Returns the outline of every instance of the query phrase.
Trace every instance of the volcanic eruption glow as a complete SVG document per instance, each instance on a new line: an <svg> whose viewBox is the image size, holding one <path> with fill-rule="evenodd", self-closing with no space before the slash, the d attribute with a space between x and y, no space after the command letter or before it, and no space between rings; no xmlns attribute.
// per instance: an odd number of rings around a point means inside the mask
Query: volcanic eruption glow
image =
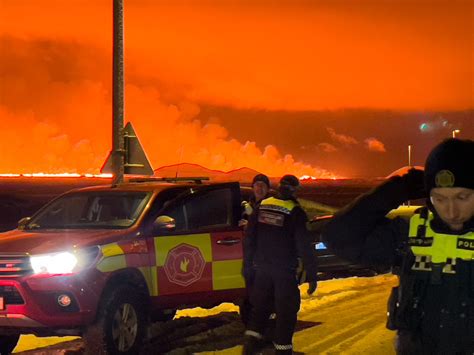
<svg viewBox="0 0 474 355"><path fill-rule="evenodd" d="M361 162L345 158L357 148L368 157L381 164L394 146L366 131L355 136L356 119L343 131L318 127L318 140L310 130L297 136L288 131L282 139L273 134L280 122L276 119L271 125L243 120L246 110L285 113L284 120L295 120L293 113L358 108L408 110L461 110L472 107L472 47L470 11L462 1L410 2L377 2L362 0L355 7L351 1L278 1L270 8L265 1L141 1L125 1L125 121L131 121L154 168L185 162L225 171L248 167L271 176L281 176L288 173L319 178L333 178ZM98 175L111 146L112 1L80 0L2 0L0 15L0 118L2 133L0 144L0 173ZM234 109L239 115L233 121L248 122L231 131L219 115L201 116L208 107ZM329 169L321 165L321 155L334 162ZM262 138L243 134L247 132L262 132ZM301 151L305 144L312 151L306 155ZM309 124L317 127L317 118ZM304 137L309 144L299 143Z"/></svg>

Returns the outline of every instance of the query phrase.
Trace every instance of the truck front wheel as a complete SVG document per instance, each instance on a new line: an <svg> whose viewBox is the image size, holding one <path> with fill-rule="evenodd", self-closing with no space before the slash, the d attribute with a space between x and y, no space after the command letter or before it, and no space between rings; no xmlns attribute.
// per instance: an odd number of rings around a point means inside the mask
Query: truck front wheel
<svg viewBox="0 0 474 355"><path fill-rule="evenodd" d="M96 323L88 327L84 336L85 347L88 354L137 354L141 346L146 333L147 323L146 311L144 305L143 295L135 289L130 287L122 286L108 292L105 296L104 301L101 305Z"/></svg>
<svg viewBox="0 0 474 355"><path fill-rule="evenodd" d="M20 335L0 335L0 355L4 355L11 354L18 342Z"/></svg>

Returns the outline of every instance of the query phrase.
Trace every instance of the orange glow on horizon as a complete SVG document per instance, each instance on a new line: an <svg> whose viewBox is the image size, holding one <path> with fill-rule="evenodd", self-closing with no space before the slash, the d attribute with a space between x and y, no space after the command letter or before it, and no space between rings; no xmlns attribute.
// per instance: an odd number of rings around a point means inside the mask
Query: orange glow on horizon
<svg viewBox="0 0 474 355"><path fill-rule="evenodd" d="M0 177L23 177L46 178L104 178L109 179L113 177L113 174L88 174L66 173L24 173L20 174L12 173L0 173ZM319 179L313 176L303 175L298 179L303 182L308 182L315 181ZM323 179L329 179L334 180L345 179L344 177L333 175L328 176ZM134 175L134 177L140 177L140 175ZM148 176L144 176L145 179Z"/></svg>
<svg viewBox="0 0 474 355"><path fill-rule="evenodd" d="M46 178L56 177L65 178L83 178L81 177L88 178L112 178L114 174L88 174L66 173L24 173L20 174L10 173L0 173L0 177L23 177Z"/></svg>
<svg viewBox="0 0 474 355"><path fill-rule="evenodd" d="M313 181L317 180L317 178L313 176L308 175L304 175L298 178L300 179L298 180L303 181Z"/></svg>

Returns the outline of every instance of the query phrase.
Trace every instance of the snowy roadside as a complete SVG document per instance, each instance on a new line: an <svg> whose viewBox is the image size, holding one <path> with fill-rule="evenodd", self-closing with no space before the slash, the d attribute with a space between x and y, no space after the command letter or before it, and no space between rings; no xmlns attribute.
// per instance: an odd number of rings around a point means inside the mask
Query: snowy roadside
<svg viewBox="0 0 474 355"><path fill-rule="evenodd" d="M385 329L385 305L390 289L397 282L393 275L380 275L375 277L356 277L320 281L316 295L308 296L306 293L307 285L300 286L302 300L294 342L296 351L312 354L338 354L342 353L353 354L393 354L393 341L394 333ZM168 353L173 354L240 354L241 349L243 326L238 317L238 307L232 304L225 303L209 310L200 308L180 310L173 321L164 323L157 323L153 328L156 337L145 348L143 353L150 354ZM37 338L31 335L22 336L15 353L36 354L82 353L81 339L70 337ZM56 344L61 341L67 341L62 344Z"/></svg>

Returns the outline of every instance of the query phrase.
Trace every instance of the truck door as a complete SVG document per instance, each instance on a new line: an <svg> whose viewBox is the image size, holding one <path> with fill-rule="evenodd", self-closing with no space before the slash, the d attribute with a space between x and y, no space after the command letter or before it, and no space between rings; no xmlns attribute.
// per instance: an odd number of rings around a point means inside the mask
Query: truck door
<svg viewBox="0 0 474 355"><path fill-rule="evenodd" d="M175 222L174 228L170 231L153 236L157 269L156 282L157 296L225 290L244 287L244 282L241 276L242 258L242 242L243 234L237 223L240 217L240 189L238 183L227 183L217 185L196 187L190 188L189 192L173 201L161 211L159 215L173 218Z"/></svg>

